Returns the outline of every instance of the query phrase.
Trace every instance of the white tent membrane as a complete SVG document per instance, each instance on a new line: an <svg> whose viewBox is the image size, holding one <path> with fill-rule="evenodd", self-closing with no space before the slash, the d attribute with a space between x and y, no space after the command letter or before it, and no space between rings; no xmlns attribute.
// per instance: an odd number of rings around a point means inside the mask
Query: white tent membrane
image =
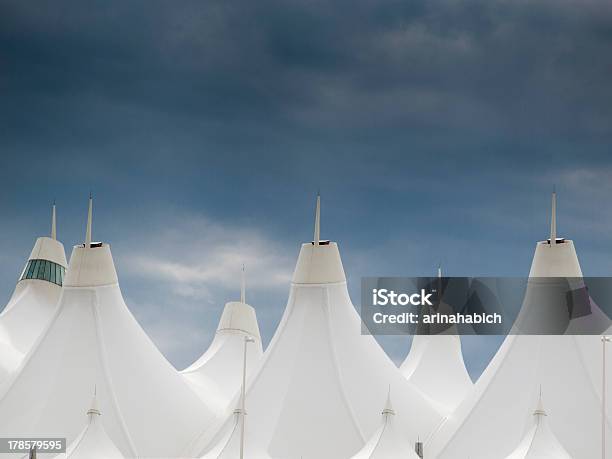
<svg viewBox="0 0 612 459"><path fill-rule="evenodd" d="M57 459L63 459L67 458L74 459L123 459L124 457L105 431L100 419L102 414L99 408L95 393L92 402L87 412L87 421L85 426L79 435L71 444L67 446L66 452L55 457Z"/></svg>
<svg viewBox="0 0 612 459"><path fill-rule="evenodd" d="M245 302L244 280L240 302L229 302L225 306L212 343L203 355L190 366L181 372L184 377L205 400L219 402L222 409L226 408L232 399L238 392L242 383L245 337L252 337L254 342L248 344L247 351L247 374L256 367L263 354L261 339L255 309Z"/></svg>
<svg viewBox="0 0 612 459"><path fill-rule="evenodd" d="M428 435L441 421L441 416L417 389L408 383L371 335L361 335L361 320L349 298L344 271L336 243L319 240L318 204L314 241L302 245L293 276L287 307L257 373L251 377L247 386L245 447L246 457L300 458L334 459L349 457L359 451L380 425L374 414L383 406L389 384L397 395L396 403L400 409L397 422L408 441L413 442ZM214 438L203 436L194 446L194 452L208 453L224 441L236 422L233 414L228 413L228 419Z"/></svg>
<svg viewBox="0 0 612 459"><path fill-rule="evenodd" d="M431 335L415 335L408 355L400 367L402 374L422 392L441 408L445 414L451 414L473 387L473 383L467 371L463 357L460 338L456 333L456 327L452 327L449 334ZM441 272L439 268L438 277L441 278Z"/></svg>
<svg viewBox="0 0 612 459"><path fill-rule="evenodd" d="M59 303L48 326L24 361L18 372L7 381L0 391L0 436L65 437L70 444L83 428L82 409L89 401L92 387L97 386L100 406L105 414L101 420L109 436L125 456L175 457L183 455L183 448L212 421L212 413L158 350L138 324L124 303L109 245L91 242L91 200L85 244L74 247Z"/></svg>
<svg viewBox="0 0 612 459"><path fill-rule="evenodd" d="M396 425L394 419L396 414L391 403L390 392L385 406L382 412L382 421L379 428L364 446L352 459L419 459L414 450L414 444L410 443Z"/></svg>
<svg viewBox="0 0 612 459"><path fill-rule="evenodd" d="M0 315L0 383L13 373L36 340L41 334L51 317L59 300L63 278L67 263L63 244L56 239L55 204L53 208L51 237L39 237L36 241L27 262L10 299Z"/></svg>
<svg viewBox="0 0 612 459"><path fill-rule="evenodd" d="M410 352L400 367L401 373L446 414L450 414L468 394L473 387L473 383L466 369L461 348L461 342L459 336L455 334L442 335L414 335Z"/></svg>
<svg viewBox="0 0 612 459"><path fill-rule="evenodd" d="M527 433L517 447L506 459L570 459L572 458L555 435L548 424L546 411L544 411L541 396L537 408L533 414L533 426Z"/></svg>
<svg viewBox="0 0 612 459"><path fill-rule="evenodd" d="M493 457L504 457L512 452L530 426L529 413L538 400L540 386L545 388L551 427L572 456L578 458L593 458L601 456L601 386L601 345L599 336L509 335L475 385L474 389L425 446L425 452L441 459L458 458L489 459ZM529 278L556 277L582 278L582 273L572 241L557 238L555 216L553 211L551 238L537 243ZM529 321L529 315L538 311L522 309L520 317ZM606 433L610 436L610 422L606 419Z"/></svg>

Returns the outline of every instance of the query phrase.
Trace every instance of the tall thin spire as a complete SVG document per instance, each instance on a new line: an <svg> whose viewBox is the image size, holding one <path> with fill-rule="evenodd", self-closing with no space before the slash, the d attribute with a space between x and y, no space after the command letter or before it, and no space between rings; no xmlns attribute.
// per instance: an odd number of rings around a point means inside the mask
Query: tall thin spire
<svg viewBox="0 0 612 459"><path fill-rule="evenodd" d="M53 202L52 209L52 213L51 234L51 238L55 240L57 239L56 215L56 207L55 200Z"/></svg>
<svg viewBox="0 0 612 459"><path fill-rule="evenodd" d="M85 242L85 246L87 247L91 247L92 237L92 218L93 198L91 193L90 191L89 200L88 215L87 222Z"/></svg>
<svg viewBox="0 0 612 459"><path fill-rule="evenodd" d="M94 392L91 404L86 414L90 416L90 418L93 418L93 416L97 416L101 415L101 411L100 411L97 399L97 387L95 384L94 388Z"/></svg>
<svg viewBox="0 0 612 459"><path fill-rule="evenodd" d="M543 406L542 395L542 388L540 384L540 389L538 403L536 409L533 414L535 416L545 416L547 415L545 411Z"/></svg>
<svg viewBox="0 0 612 459"><path fill-rule="evenodd" d="M246 303L246 286L245 271L245 267L243 263L242 267L241 276L241 281L240 302L242 303Z"/></svg>
<svg viewBox="0 0 612 459"><path fill-rule="evenodd" d="M383 416L394 415L395 415L395 412L392 406L391 401L390 395L391 391L391 386L389 383L387 398L384 409L383 408L382 414Z"/></svg>
<svg viewBox="0 0 612 459"><path fill-rule="evenodd" d="M319 246L320 240L320 194L318 191L317 195L316 204L315 216L314 237L314 244L315 246Z"/></svg>
<svg viewBox="0 0 612 459"><path fill-rule="evenodd" d="M551 213L550 236L550 245L556 244L557 233L556 222L556 192L553 187L552 197L551 208Z"/></svg>
<svg viewBox="0 0 612 459"><path fill-rule="evenodd" d="M438 278L442 278L442 273L441 262L438 266Z"/></svg>

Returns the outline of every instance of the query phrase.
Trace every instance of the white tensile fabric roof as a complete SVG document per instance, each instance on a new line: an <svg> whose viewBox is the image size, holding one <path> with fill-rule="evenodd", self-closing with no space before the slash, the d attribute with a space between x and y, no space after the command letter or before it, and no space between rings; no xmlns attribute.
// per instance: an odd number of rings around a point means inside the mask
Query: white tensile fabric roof
<svg viewBox="0 0 612 459"><path fill-rule="evenodd" d="M473 387L473 383L466 369L461 348L461 342L459 336L454 334L446 335L415 335L408 355L400 368L401 373L446 414L450 414L468 394Z"/></svg>
<svg viewBox="0 0 612 459"><path fill-rule="evenodd" d="M121 459L125 458L109 437L105 430L100 420L101 412L98 407L96 396L95 395L90 408L86 413L88 418L85 426L73 443L67 446L66 453L56 456L56 459L63 459L67 458L74 459Z"/></svg>
<svg viewBox="0 0 612 459"><path fill-rule="evenodd" d="M382 422L378 429L366 444L352 459L419 459L414 450L415 445L410 443L403 434L397 427L394 419L395 415L389 394L388 398L382 413Z"/></svg>
<svg viewBox="0 0 612 459"><path fill-rule="evenodd" d="M540 399L538 406L533 415L533 426L527 433L521 442L517 447L506 459L571 459L571 457L551 430L547 420L547 414Z"/></svg>
<svg viewBox="0 0 612 459"><path fill-rule="evenodd" d="M0 315L0 384L16 370L24 356L28 352L47 324L53 314L61 293L61 286L45 280L33 279L19 280L9 301ZM65 268L67 265L64 248L61 242L49 237L40 237L36 241L28 260L47 260L59 264Z"/></svg>
<svg viewBox="0 0 612 459"><path fill-rule="evenodd" d="M91 216L85 244L74 247L59 303L48 326L24 361L19 371L0 387L0 436L54 436L65 437L71 443L83 428L82 407L88 404L93 386L97 386L105 431L125 456L181 456L186 445L213 420L214 415L158 350L135 320L125 304L119 286L110 248L107 244L91 243Z"/></svg>
<svg viewBox="0 0 612 459"><path fill-rule="evenodd" d="M546 394L551 427L574 458L594 458L601 454L601 344L599 336L509 335L489 365L476 383L474 389L425 446L425 452L441 459L470 457L474 459L489 459L493 456L504 457L512 452L531 425L530 412L537 403L540 386ZM572 240L553 244L543 240L537 244L529 278L556 277L583 277ZM524 319L537 311L523 308L521 314ZM607 420L607 435L611 434L609 420ZM556 235L550 239L556 241Z"/></svg>
<svg viewBox="0 0 612 459"><path fill-rule="evenodd" d="M455 327L453 327L443 334L435 335L415 335L408 355L400 367L402 374L422 392L428 396L446 414L451 414L473 387L473 383L467 371L463 357L460 338ZM438 280L442 279L441 268L438 268ZM439 291L443 291L440 284Z"/></svg>
<svg viewBox="0 0 612 459"><path fill-rule="evenodd" d="M361 320L350 300L337 243L319 242L316 230L315 243L303 243L294 273L287 306L278 328L265 354L259 370L248 382L246 401L246 457L315 457L320 459L348 457L360 450L380 425L375 414L383 405L389 384L396 395L396 404L400 407L397 422L408 441L415 443L418 437L426 438L441 421L441 416L418 390L406 380L372 337L361 334ZM196 452L206 453L218 446L235 426L235 416L228 412L228 419L214 438L203 436L195 446Z"/></svg>
<svg viewBox="0 0 612 459"><path fill-rule="evenodd" d="M263 353L261 339L255 311L253 307L243 302L230 302L225 305L214 339L207 351L195 362L189 367L181 372L184 377L201 396L204 400L216 403L224 410L240 389L242 381L244 344L245 337L252 337L254 342L248 344L247 353L247 374L255 369Z"/></svg>

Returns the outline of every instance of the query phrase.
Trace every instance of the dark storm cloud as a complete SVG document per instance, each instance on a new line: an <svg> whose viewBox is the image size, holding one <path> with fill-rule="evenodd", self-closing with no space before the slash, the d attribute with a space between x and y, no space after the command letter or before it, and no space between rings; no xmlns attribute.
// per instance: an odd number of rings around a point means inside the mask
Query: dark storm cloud
<svg viewBox="0 0 612 459"><path fill-rule="evenodd" d="M319 186L323 193L323 235L340 240L354 300L361 275L429 275L441 259L454 275L526 275L534 240L546 237L549 188L558 184L560 229L576 239L585 273L610 273L609 184L612 176L612 84L612 4L607 0L330 1L76 1L32 2L0 0L0 213L4 220L0 251L4 267L0 284L6 297L34 236L48 232L48 204L57 197L60 207L60 233L67 246L82 240L85 198L91 188L96 196L95 233L115 244L122 285L137 316L162 335L162 341L181 341L181 326L206 327L209 337L228 289L210 290L217 310L204 312L153 278L142 279L125 269L140 241L147 240L147 256L183 273L206 267L206 257L178 242L161 250L158 243L167 229L201 217L233 236L249 229L263 248L273 245L280 265L288 272L300 242L311 237L312 196ZM269 338L281 314L287 291L280 289L254 292L264 335ZM186 351L163 348L175 362L188 363L206 343L202 342ZM183 239L206 241L205 227L195 230L190 225ZM209 291L208 278L185 286L185 291ZM178 330L166 337L162 311ZM389 344L394 359L408 348ZM207 317L179 314L191 306ZM491 350L474 366L481 369Z"/></svg>
<svg viewBox="0 0 612 459"><path fill-rule="evenodd" d="M132 125L133 120L104 120L104 115L150 112L161 124L167 114L201 122L204 129L216 130L220 120L288 130L294 135L307 135L305 128L347 131L351 129L428 129L428 133L444 129L474 132L500 132L519 137L537 135L577 138L594 135L610 140L612 92L607 80L612 71L612 12L608 1L593 2L451 1L417 2L380 1L248 2L58 2L43 4L3 2L0 22L3 87L9 91L5 100L12 109L5 132L33 127L62 132L67 120L76 124L83 135ZM37 122L33 112L52 119Z"/></svg>

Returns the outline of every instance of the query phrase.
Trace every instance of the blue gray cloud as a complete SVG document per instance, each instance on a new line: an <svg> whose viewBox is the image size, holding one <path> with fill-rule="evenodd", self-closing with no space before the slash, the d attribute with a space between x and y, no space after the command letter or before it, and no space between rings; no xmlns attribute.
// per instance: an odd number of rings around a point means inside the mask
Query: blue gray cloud
<svg viewBox="0 0 612 459"><path fill-rule="evenodd" d="M313 196L318 188L323 193L323 235L340 241L355 303L361 275L430 275L441 260L450 275L523 275L528 272L534 241L546 236L550 189L555 183L559 192L559 230L575 240L586 275L609 274L609 249L612 118L612 6L606 0L518 1L317 1L95 2L64 0L47 4L0 0L0 212L2 219L0 292L7 298L35 236L48 232L49 203L55 198L59 204L60 236L68 246L82 240L87 193L92 189L96 197L94 236L112 242L124 290L137 317L176 366L184 366L207 345L223 303L234 296L232 265L239 257L262 263L253 283L252 303L259 308L264 337L270 337L282 313L288 287L265 278L287 279L300 242L311 238ZM496 346L471 345L467 351L473 374L479 373ZM382 343L396 361L408 351L406 339L385 338ZM221 233L221 244L212 248L210 241ZM216 262L224 269L209 271Z"/></svg>

